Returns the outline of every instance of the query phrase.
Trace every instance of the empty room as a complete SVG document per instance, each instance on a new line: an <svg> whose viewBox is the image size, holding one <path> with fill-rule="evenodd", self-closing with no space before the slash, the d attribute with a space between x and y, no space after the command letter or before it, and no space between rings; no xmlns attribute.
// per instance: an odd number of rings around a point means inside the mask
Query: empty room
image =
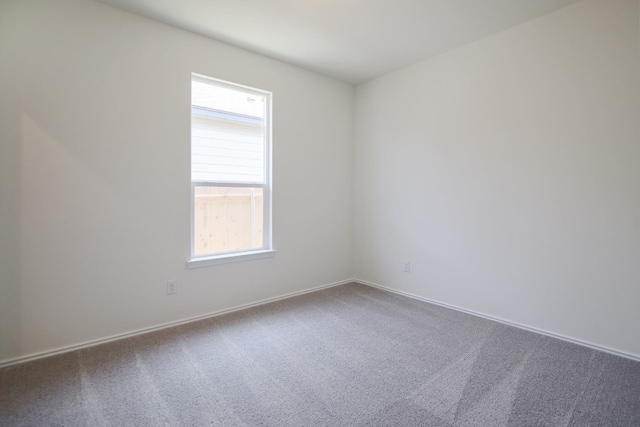
<svg viewBox="0 0 640 427"><path fill-rule="evenodd" d="M640 426L640 0L0 0L0 426Z"/></svg>

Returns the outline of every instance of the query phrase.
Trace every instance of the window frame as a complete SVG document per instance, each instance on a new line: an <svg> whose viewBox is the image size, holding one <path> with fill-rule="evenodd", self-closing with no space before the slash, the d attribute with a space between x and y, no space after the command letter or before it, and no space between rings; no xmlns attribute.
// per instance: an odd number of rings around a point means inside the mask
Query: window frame
<svg viewBox="0 0 640 427"><path fill-rule="evenodd" d="M272 217L272 92L247 86L196 73L191 73L191 89L195 80L207 81L217 86L233 90L240 90L254 96L264 97L265 108L264 117L264 182L247 182L249 183L218 181L193 181L192 176L193 159L192 155L193 105L193 99L190 103L190 127L189 152L191 193L190 198L190 258L187 263L189 268L193 268L270 257L274 256L276 252L273 246ZM262 188L263 194L263 246L259 248L246 250L223 252L201 255L195 255L195 187L215 187Z"/></svg>

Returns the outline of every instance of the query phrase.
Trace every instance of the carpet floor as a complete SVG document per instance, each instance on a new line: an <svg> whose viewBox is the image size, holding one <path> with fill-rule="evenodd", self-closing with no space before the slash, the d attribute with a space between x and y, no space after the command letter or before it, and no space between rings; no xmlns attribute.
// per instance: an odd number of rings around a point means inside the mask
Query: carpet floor
<svg viewBox="0 0 640 427"><path fill-rule="evenodd" d="M0 370L0 426L514 426L640 426L640 363L566 342L358 284L348 284L217 317L9 367Z"/></svg>

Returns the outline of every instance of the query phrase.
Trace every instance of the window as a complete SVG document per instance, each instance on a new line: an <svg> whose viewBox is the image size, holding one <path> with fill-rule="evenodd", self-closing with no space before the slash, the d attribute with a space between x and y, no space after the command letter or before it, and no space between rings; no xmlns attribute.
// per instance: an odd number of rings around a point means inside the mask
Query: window
<svg viewBox="0 0 640 427"><path fill-rule="evenodd" d="M191 115L191 200L192 204L191 253L190 267L199 266L241 259L269 256L273 254L271 239L271 93L193 74L192 78Z"/></svg>

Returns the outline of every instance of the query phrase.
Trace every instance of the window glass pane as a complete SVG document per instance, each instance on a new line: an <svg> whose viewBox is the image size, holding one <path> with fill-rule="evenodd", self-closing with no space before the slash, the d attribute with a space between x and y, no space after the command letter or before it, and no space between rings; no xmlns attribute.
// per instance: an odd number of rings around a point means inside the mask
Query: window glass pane
<svg viewBox="0 0 640 427"><path fill-rule="evenodd" d="M265 108L265 97L263 96L242 91L242 89L234 89L213 85L209 82L199 80L194 78L192 82L192 105L220 111L224 111L246 116L260 118L264 118Z"/></svg>
<svg viewBox="0 0 640 427"><path fill-rule="evenodd" d="M259 187L227 187L195 186L194 195L194 255L199 256L208 254L259 249L263 247L263 189Z"/></svg>

